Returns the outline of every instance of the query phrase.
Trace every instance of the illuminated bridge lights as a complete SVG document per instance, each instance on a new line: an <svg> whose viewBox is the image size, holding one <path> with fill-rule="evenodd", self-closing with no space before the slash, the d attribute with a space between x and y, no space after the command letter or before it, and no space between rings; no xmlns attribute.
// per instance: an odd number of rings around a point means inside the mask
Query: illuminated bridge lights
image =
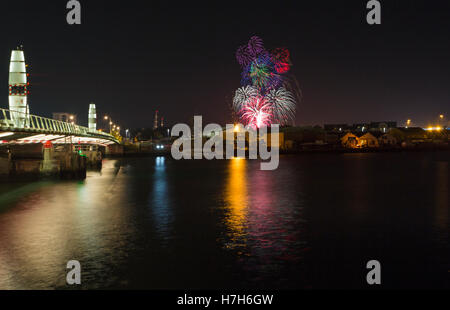
<svg viewBox="0 0 450 310"><path fill-rule="evenodd" d="M5 109L0 109L0 137L11 136L9 143L42 143L50 140L55 143L78 143L106 145L120 143L118 139L112 135L94 129L81 126L56 120L19 112L15 112ZM22 122L18 122L14 121L12 115L23 114ZM16 133L20 138L13 137Z"/></svg>
<svg viewBox="0 0 450 310"><path fill-rule="evenodd" d="M53 144L69 144L67 143L76 144L93 144L105 146L116 143L112 141L104 139L85 137L69 136L61 135L41 134L15 139L8 141L3 139L2 143L17 144L29 144L46 143L50 141ZM0 132L0 137L2 137L1 134Z"/></svg>
<svg viewBox="0 0 450 310"><path fill-rule="evenodd" d="M119 139L113 135L96 130L96 113L95 104L91 103L89 107L89 128L53 119L46 118L29 114L29 106L27 102L28 86L27 76L24 50L21 46L11 52L9 71L9 109L4 109L0 108L0 138L5 137L10 137L1 140L0 144L6 144L44 143L48 142L64 144L78 143L107 145L117 143L121 143Z"/></svg>

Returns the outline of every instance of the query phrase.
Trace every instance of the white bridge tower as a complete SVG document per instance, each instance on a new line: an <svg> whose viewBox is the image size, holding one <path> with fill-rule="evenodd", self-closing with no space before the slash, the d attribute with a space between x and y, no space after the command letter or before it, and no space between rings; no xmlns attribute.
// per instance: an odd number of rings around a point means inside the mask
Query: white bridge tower
<svg viewBox="0 0 450 310"><path fill-rule="evenodd" d="M28 123L29 113L29 108L27 100L27 96L29 92L27 89L28 84L27 81L26 67L24 53L21 46L12 51L11 55L9 73L9 109L11 112L11 118L17 127L24 127Z"/></svg>

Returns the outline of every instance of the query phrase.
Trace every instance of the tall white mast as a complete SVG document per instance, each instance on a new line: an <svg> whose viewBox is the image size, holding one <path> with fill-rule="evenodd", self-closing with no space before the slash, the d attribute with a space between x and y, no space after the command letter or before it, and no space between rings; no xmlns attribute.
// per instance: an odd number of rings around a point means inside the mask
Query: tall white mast
<svg viewBox="0 0 450 310"><path fill-rule="evenodd" d="M9 109L11 112L11 118L17 127L25 127L28 118L29 108L27 101L27 82L26 67L24 53L21 47L16 48L18 49L12 51L11 56L9 74Z"/></svg>
<svg viewBox="0 0 450 310"><path fill-rule="evenodd" d="M96 112L96 107L94 103L91 103L89 106L88 123L89 129L95 131L96 129L96 117L97 119Z"/></svg>

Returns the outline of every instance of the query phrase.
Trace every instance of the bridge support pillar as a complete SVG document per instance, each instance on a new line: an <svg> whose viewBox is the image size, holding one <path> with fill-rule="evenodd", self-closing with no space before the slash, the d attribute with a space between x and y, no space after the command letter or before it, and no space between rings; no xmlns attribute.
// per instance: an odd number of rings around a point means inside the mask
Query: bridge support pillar
<svg viewBox="0 0 450 310"><path fill-rule="evenodd" d="M68 179L84 179L86 176L86 156L81 156L76 152L73 151L72 145L64 145L64 147L57 152L55 152L54 158L58 159L59 167L59 174L61 178Z"/></svg>
<svg viewBox="0 0 450 310"><path fill-rule="evenodd" d="M58 160L54 160L54 150L52 146L51 147L47 146L44 146L43 153L43 161L42 159L40 170L41 174L46 176L53 175L57 175L58 173L58 167L59 165Z"/></svg>
<svg viewBox="0 0 450 310"><path fill-rule="evenodd" d="M43 148L42 144L26 144L22 145L11 145L7 147L6 152L8 156L9 165L8 166L8 178L21 178L34 179L39 178L41 172L41 168L43 156Z"/></svg>
<svg viewBox="0 0 450 310"><path fill-rule="evenodd" d="M89 150L91 151L86 151L84 152L86 156L87 166L93 168L101 168L102 164L102 154L100 150Z"/></svg>
<svg viewBox="0 0 450 310"><path fill-rule="evenodd" d="M118 156L122 157L124 153L124 150L123 145L116 144L112 144L107 146L105 152L106 152L106 156L110 156L113 157Z"/></svg>
<svg viewBox="0 0 450 310"><path fill-rule="evenodd" d="M16 145L5 148L0 148L0 179L7 179L15 178L34 179L41 177L59 177L67 179L84 179L86 176L87 161L86 156L81 156L77 153L73 152L71 145L67 145L61 146L56 149L51 145L33 144L35 145Z"/></svg>
<svg viewBox="0 0 450 310"><path fill-rule="evenodd" d="M61 178L67 179L84 179L86 176L86 157L78 155L79 154L70 152L65 154L60 160L60 168L59 170Z"/></svg>
<svg viewBox="0 0 450 310"><path fill-rule="evenodd" d="M11 168L11 161L8 155L9 154L1 154L0 159L0 179L7 179L9 175Z"/></svg>

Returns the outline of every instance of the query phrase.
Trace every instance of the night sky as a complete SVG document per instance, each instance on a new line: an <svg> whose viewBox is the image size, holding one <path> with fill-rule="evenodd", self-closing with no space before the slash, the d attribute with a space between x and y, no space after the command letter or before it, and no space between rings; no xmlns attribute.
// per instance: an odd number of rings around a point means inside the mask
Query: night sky
<svg viewBox="0 0 450 310"><path fill-rule="evenodd" d="M289 48L293 65L292 72L299 81L304 100L298 104L296 125L394 120L401 124L410 117L416 125L425 125L443 113L448 117L450 102L450 4L446 1L382 1L382 25L371 26L366 23L366 1L273 1L269 2L221 1L198 2L192 1L80 1L82 8L82 25L66 24L66 1L1 1L0 10L2 43L0 50L0 90L4 95L1 107L8 108L8 68L11 49L23 43L31 82L30 110L32 114L51 117L51 112L70 112L78 114L79 123L86 126L88 106L91 101L96 102L99 118L108 113L123 128L151 127L155 108L159 110L169 124L188 122L193 115L203 115L204 121L224 124L231 120L230 105L235 89L240 86L240 67L235 58L236 49L254 35L260 36L268 49L283 46Z"/></svg>

